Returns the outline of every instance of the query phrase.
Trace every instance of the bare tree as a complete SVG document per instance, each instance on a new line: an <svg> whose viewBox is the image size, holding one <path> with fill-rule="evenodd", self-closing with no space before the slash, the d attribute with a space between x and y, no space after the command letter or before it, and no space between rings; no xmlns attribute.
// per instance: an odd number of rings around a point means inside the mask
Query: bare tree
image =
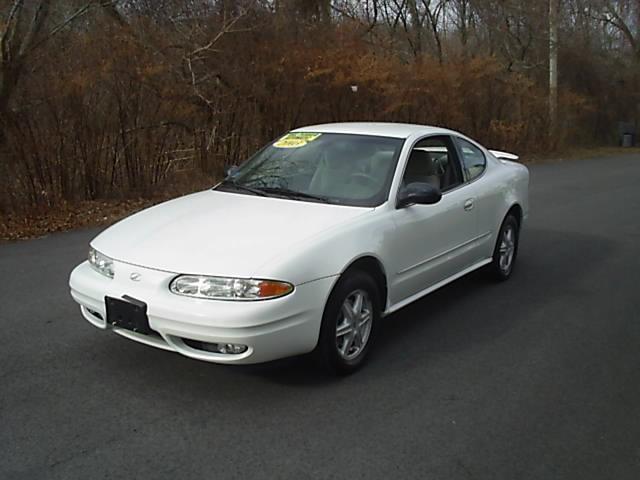
<svg viewBox="0 0 640 480"><path fill-rule="evenodd" d="M460 42L463 48L463 53L466 53L466 48L468 44L472 29L474 28L475 16L474 6L472 0L450 0L451 9L450 12L450 20L456 29L459 36Z"/></svg>
<svg viewBox="0 0 640 480"><path fill-rule="evenodd" d="M553 135L557 127L558 99L558 26L559 4L558 0L549 0L549 121L549 129L550 135Z"/></svg>
<svg viewBox="0 0 640 480"><path fill-rule="evenodd" d="M636 0L605 0L601 2L601 19L606 24L611 26L619 32L630 47L636 62L640 65L640 3Z"/></svg>
<svg viewBox="0 0 640 480"><path fill-rule="evenodd" d="M445 9L449 0L422 0L424 10L424 14L428 22L435 45L436 53L440 64L443 64L444 57L442 35L443 30L442 27L445 16Z"/></svg>
<svg viewBox="0 0 640 480"><path fill-rule="evenodd" d="M57 19L53 19L52 0L14 0L5 5L6 15L6 20L0 24L0 145L4 139L4 124L9 115L9 107L11 99L27 67L28 60L36 50L83 16L93 8L100 7L109 15L123 21L116 9L117 0L101 1L92 0L76 6L68 5L59 6Z"/></svg>

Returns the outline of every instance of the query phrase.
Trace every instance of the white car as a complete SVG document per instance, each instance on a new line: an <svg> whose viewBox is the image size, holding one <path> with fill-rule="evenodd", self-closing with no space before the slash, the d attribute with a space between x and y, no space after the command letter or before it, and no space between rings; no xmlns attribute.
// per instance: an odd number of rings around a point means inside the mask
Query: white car
<svg viewBox="0 0 640 480"><path fill-rule="evenodd" d="M335 373L350 373L363 363L372 345L380 319L467 273L486 266L498 279L507 279L513 271L521 228L527 217L529 172L513 155L488 150L460 133L428 126L387 123L344 123L311 126L294 130L259 151L214 188L175 199L134 214L105 230L90 243L89 259L75 268L70 277L71 293L86 320L101 329L109 329L129 339L205 361L229 364L255 363L311 352Z"/></svg>

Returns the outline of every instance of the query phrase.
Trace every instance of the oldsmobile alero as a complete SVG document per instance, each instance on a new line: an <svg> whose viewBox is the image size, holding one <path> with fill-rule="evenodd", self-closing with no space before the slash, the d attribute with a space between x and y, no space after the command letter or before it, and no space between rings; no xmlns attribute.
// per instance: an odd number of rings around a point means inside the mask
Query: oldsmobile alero
<svg viewBox="0 0 640 480"><path fill-rule="evenodd" d="M105 230L91 241L88 260L77 266L70 276L71 293L86 320L100 329L107 329L132 340L201 360L229 364L257 363L310 352L334 373L350 373L362 365L372 347L381 318L466 274L483 267L498 280L507 280L514 270L520 233L528 214L528 170L511 154L489 150L460 133L440 128L406 124L346 123L310 126L292 131L263 148L212 189L178 198L134 214Z"/></svg>

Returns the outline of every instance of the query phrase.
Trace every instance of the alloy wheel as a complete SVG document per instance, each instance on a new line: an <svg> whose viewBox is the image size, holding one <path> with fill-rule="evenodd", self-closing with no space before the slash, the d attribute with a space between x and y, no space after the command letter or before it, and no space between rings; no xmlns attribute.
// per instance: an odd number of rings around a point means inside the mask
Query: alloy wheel
<svg viewBox="0 0 640 480"><path fill-rule="evenodd" d="M346 360L353 360L361 354L366 346L371 332L372 320L372 302L368 293L364 290L356 290L346 297L338 314L336 329L336 344L339 355Z"/></svg>
<svg viewBox="0 0 640 480"><path fill-rule="evenodd" d="M503 232L499 249L499 267L502 272L507 273L509 272L512 266L515 253L516 243L516 233L515 228L511 225L507 225Z"/></svg>

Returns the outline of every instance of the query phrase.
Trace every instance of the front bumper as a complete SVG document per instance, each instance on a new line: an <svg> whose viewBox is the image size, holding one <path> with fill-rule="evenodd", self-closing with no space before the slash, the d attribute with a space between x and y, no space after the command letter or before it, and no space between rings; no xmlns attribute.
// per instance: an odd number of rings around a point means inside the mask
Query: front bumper
<svg viewBox="0 0 640 480"><path fill-rule="evenodd" d="M115 278L110 279L98 273L86 261L74 268L69 281L72 297L81 307L81 311L85 319L98 328L109 329L127 338L152 346L179 353L191 358L217 363L244 364L258 363L310 352L317 344L324 306L336 277L324 278L296 286L294 292L282 298L260 301L225 301L190 298L174 294L169 291L169 283L177 274L132 265L115 261ZM158 334L147 335L126 330L107 326L104 296L121 298L124 294L146 302L150 327ZM240 354L221 354L195 348L187 344L185 340L213 343L230 343L248 345L248 350ZM140 275L139 281L131 280L130 275L135 272Z"/></svg>

